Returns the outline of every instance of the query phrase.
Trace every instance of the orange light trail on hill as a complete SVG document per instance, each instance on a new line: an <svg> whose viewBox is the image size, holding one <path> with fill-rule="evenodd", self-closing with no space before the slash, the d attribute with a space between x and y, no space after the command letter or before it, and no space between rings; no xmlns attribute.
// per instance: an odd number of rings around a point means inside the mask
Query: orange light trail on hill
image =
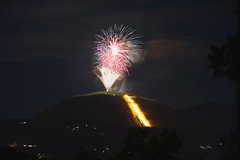
<svg viewBox="0 0 240 160"><path fill-rule="evenodd" d="M150 123L149 122L146 118L144 114L141 110L138 105L131 97L126 94L123 96L123 97L128 104L129 108L131 109L132 113L134 116L135 117L137 117L142 124L146 127L151 127Z"/></svg>

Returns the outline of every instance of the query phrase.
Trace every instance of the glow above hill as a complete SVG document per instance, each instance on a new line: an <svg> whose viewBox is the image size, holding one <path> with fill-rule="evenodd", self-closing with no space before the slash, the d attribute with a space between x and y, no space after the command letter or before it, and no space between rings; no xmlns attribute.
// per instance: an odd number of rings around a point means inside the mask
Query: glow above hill
<svg viewBox="0 0 240 160"><path fill-rule="evenodd" d="M131 97L126 94L123 97L128 104L128 105L131 110L134 117L138 117L137 118L144 127L151 127L150 123L149 122L146 118L144 114L139 107L137 103L135 103L135 102Z"/></svg>

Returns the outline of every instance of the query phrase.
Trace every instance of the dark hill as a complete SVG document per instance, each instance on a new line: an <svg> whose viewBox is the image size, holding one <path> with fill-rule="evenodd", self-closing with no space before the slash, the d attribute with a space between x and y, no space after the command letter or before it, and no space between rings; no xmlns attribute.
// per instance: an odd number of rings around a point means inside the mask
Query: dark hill
<svg viewBox="0 0 240 160"><path fill-rule="evenodd" d="M50 107L28 120L22 120L4 121L0 127L0 135L2 138L1 143L4 145L10 144L16 142L19 150L31 153L50 153L59 160L70 159L74 159L74 156L80 146L85 146L92 155L105 158L120 151L124 145L125 136L128 130L137 125L136 121L131 112L121 93L115 92L95 92L89 94L74 96L61 101ZM184 140L183 147L181 151L181 159L188 160L196 159L197 154L201 154L206 155L206 159L214 159L210 157L215 156L217 147L213 147L210 152L203 153L199 146L215 146L219 145L217 138L218 136L208 132L181 114L167 106L155 100L131 94L128 94L133 96L135 101L138 103L141 109L145 114L146 118L150 120L153 127L149 128L149 134L158 135L161 131L162 127L173 128L177 129L177 132L180 139ZM31 145L37 146L33 148L25 147Z"/></svg>
<svg viewBox="0 0 240 160"><path fill-rule="evenodd" d="M31 118L33 120L37 120L42 121L44 120L61 121L73 119L90 120L94 120L112 124L115 123L128 126L137 126L134 120L130 110L127 104L123 98L121 93L115 92L107 92L103 91L101 92L94 92L89 94L74 96L63 100ZM183 130L187 130L192 129L192 130L199 129L196 125L180 114L174 110L167 106L161 103L156 100L134 95L132 94L128 94L135 97L134 100L138 103L140 107L147 117L151 122L153 127L164 127L175 128Z"/></svg>
<svg viewBox="0 0 240 160"><path fill-rule="evenodd" d="M220 132L227 132L232 131L235 127L235 120L236 122L235 114L236 112L235 107L236 109L235 104L227 103L208 103L200 105L191 107L179 110L178 111L185 116L189 118L199 124L207 128L208 130Z"/></svg>

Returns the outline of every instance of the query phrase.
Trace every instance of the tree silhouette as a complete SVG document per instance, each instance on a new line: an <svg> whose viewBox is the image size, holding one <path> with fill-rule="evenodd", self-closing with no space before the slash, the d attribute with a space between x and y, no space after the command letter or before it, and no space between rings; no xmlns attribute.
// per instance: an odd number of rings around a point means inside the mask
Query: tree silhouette
<svg viewBox="0 0 240 160"><path fill-rule="evenodd" d="M126 136L125 145L120 155L125 158L131 160L140 160L145 159L144 156L146 154L145 151L146 143L145 139L148 135L148 131L147 129L143 129L139 127L137 127L129 130Z"/></svg>
<svg viewBox="0 0 240 160"><path fill-rule="evenodd" d="M0 159L3 160L19 160L17 159L22 160L22 159L25 160L38 160L37 156L34 154L29 154L25 152L19 152L16 148L5 146L0 146Z"/></svg>
<svg viewBox="0 0 240 160"><path fill-rule="evenodd" d="M229 138L224 134L222 134L222 135L219 140L220 140L220 160L236 160L236 148L237 144L236 141L237 137L236 132L233 131L229 133Z"/></svg>
<svg viewBox="0 0 240 160"><path fill-rule="evenodd" d="M75 160L100 160L100 158L95 157L88 153L88 150L84 147L80 147L80 148L77 152L75 156Z"/></svg>
<svg viewBox="0 0 240 160"><path fill-rule="evenodd" d="M231 80L235 81L236 86L235 91L236 89L236 117L237 121L236 125L237 133L237 159L240 160L240 62L239 58L240 48L240 0L237 0L236 11L234 14L237 14L237 32L235 36L232 36L228 35L228 41L224 44L220 45L222 47L212 46L211 47L212 54L209 54L208 57L211 63L211 64L207 66L214 69L213 78L220 77L222 78L225 77Z"/></svg>
<svg viewBox="0 0 240 160"><path fill-rule="evenodd" d="M122 150L121 153L114 156L108 158L108 160L161 160L179 160L179 158L177 157L180 153L180 149L182 148L182 141L178 139L177 131L175 130L174 129L171 133L167 128L163 128L161 133L158 136L152 135L148 141L146 139L148 135L148 131L149 130L138 127L139 128L134 128L128 132L126 136L125 145Z"/></svg>
<svg viewBox="0 0 240 160"><path fill-rule="evenodd" d="M225 77L228 79L238 82L240 81L240 65L239 60L240 42L238 37L236 36L232 36L228 34L228 41L219 47L213 45L211 46L211 50L212 54L209 54L208 57L211 63L211 64L207 66L214 69L213 77L214 79L219 76L219 77L223 78Z"/></svg>
<svg viewBox="0 0 240 160"><path fill-rule="evenodd" d="M147 159L154 159L173 160L179 160L178 155L180 154L180 150L182 147L182 140L178 140L178 137L176 129L171 132L167 129L169 128L163 128L162 132L158 135L158 137L153 135L150 139L147 146L146 151L147 149Z"/></svg>

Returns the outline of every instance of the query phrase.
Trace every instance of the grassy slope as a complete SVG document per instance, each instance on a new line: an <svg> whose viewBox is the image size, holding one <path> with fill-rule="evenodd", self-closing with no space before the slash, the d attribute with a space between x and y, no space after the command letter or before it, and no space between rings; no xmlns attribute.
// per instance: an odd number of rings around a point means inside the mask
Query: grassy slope
<svg viewBox="0 0 240 160"><path fill-rule="evenodd" d="M39 120L49 119L54 120L77 119L95 119L101 121L106 121L114 123L117 122L126 125L130 124L133 125L134 123L132 115L126 103L122 97L123 93L117 92L112 92L100 91L87 94L73 96L63 100L50 107L44 111L32 117L32 119ZM139 105L141 109L145 114L146 117L151 121L153 126L163 127L178 128L187 129L192 128L196 128L194 124L174 110L158 101L154 99L151 99L129 93L126 94L133 96L135 100ZM112 95L115 94L115 96Z"/></svg>
<svg viewBox="0 0 240 160"><path fill-rule="evenodd" d="M140 96L130 93L123 93L115 91L97 91L99 92L94 92L86 94L79 95L73 96L72 97L87 96L97 95L100 94L107 95L111 95L115 94L115 96L121 96L125 94L127 94L131 96L134 96L136 98L145 99L146 100L153 101L157 101L157 100L144 97Z"/></svg>

